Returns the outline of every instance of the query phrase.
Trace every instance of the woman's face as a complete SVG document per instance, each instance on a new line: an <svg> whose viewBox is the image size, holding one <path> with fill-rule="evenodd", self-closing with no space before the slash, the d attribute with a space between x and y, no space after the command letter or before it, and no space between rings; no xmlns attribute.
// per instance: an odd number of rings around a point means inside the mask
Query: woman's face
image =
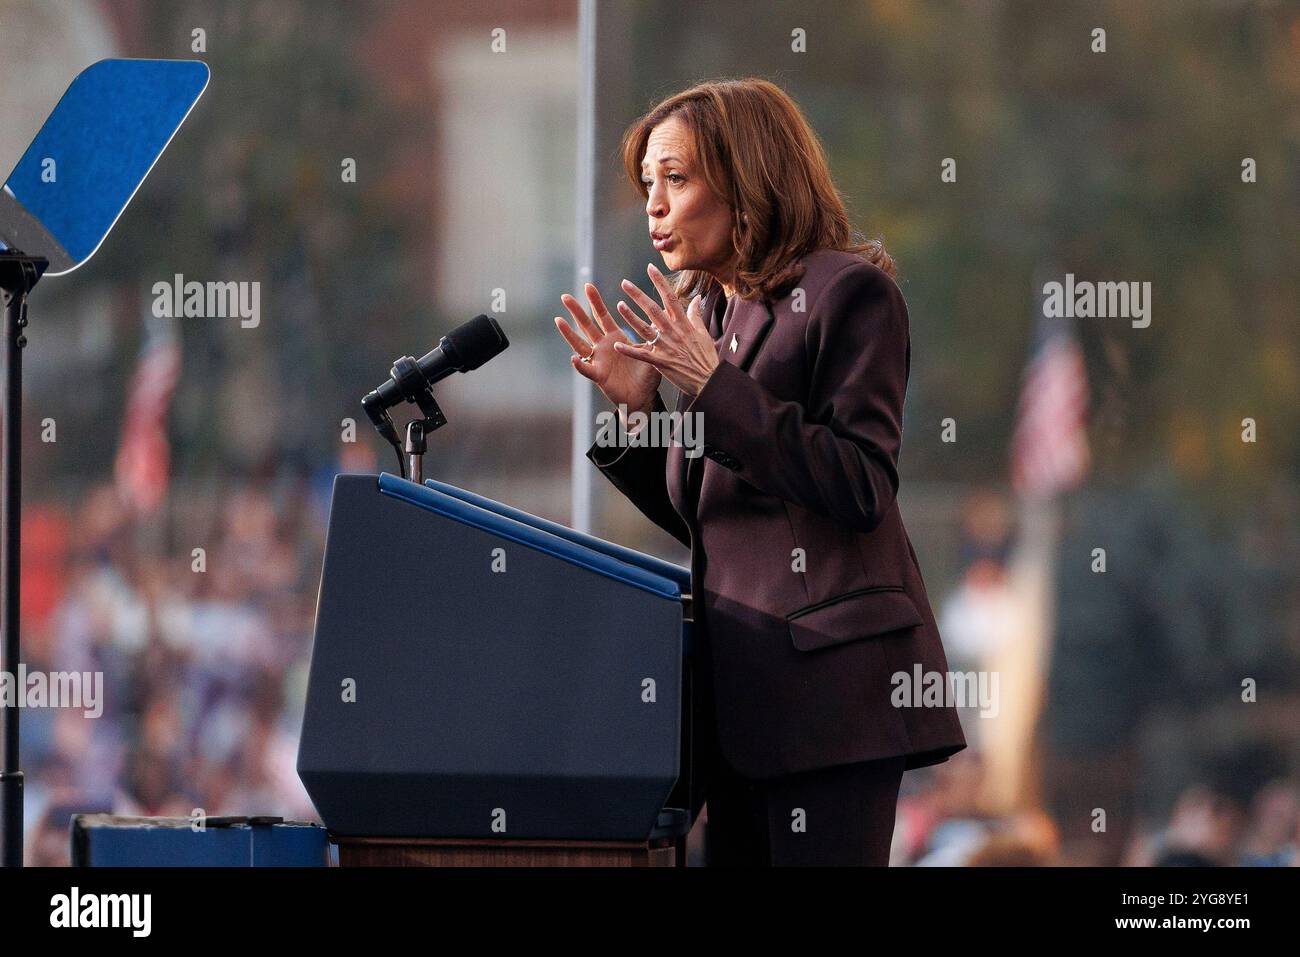
<svg viewBox="0 0 1300 957"><path fill-rule="evenodd" d="M726 284L729 280L735 252L731 239L732 209L709 189L698 170L689 166L689 158L694 155L690 133L682 121L674 115L655 126L649 135L642 164L642 180L648 191L646 210L653 245L660 253L668 270L704 270Z"/></svg>

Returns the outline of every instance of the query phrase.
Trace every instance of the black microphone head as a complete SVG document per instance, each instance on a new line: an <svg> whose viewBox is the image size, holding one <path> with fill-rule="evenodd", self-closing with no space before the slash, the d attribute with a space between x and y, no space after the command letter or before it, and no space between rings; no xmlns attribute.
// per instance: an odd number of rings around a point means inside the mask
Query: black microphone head
<svg viewBox="0 0 1300 957"><path fill-rule="evenodd" d="M510 343L494 318L481 314L446 334L441 343L441 348L453 362L458 371L464 372L476 369L506 349Z"/></svg>

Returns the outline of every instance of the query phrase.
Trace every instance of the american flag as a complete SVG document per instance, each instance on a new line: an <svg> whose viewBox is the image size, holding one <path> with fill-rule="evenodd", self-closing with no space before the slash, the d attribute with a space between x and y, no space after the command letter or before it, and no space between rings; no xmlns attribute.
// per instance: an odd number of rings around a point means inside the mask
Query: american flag
<svg viewBox="0 0 1300 957"><path fill-rule="evenodd" d="M166 428L167 415L179 376L181 361L179 344L173 326L174 320L152 317L148 319L138 366L131 382L125 419L114 470L117 487L122 499L142 514L152 512L164 500L169 482L169 447Z"/></svg>
<svg viewBox="0 0 1300 957"><path fill-rule="evenodd" d="M1011 443L1011 482L1016 493L1029 498L1046 498L1077 485L1087 473L1090 465L1090 454L1086 428L1086 414L1089 396L1085 364L1068 317L1044 317L1040 308L1036 324L1035 340L1023 375L1015 428Z"/></svg>

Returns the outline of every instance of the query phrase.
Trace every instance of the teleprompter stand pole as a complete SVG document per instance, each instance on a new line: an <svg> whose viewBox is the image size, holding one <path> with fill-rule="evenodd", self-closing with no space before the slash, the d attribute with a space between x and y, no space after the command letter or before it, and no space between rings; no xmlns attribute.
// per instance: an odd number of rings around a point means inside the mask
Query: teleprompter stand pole
<svg viewBox="0 0 1300 957"><path fill-rule="evenodd" d="M3 304L3 360L5 372L5 392L2 416L3 452L0 467L0 622L4 634L0 650L0 671L8 672L15 695L11 704L0 704L0 864L6 867L23 866L23 775L20 769L19 699L24 690L16 686L20 658L19 617L21 490L21 442L22 350L26 344L27 296L49 265L46 258L26 255L16 250L0 251L0 288Z"/></svg>

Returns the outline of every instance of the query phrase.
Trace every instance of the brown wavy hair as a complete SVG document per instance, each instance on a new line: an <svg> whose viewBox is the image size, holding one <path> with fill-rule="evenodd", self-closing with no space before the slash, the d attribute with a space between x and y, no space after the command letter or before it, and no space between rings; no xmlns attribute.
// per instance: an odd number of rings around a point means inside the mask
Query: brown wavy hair
<svg viewBox="0 0 1300 957"><path fill-rule="evenodd" d="M689 158L713 192L732 208L732 241L738 255L734 287L742 299L774 298L797 283L804 271L798 260L815 250L829 248L858 254L893 277L897 267L879 239L867 239L850 225L842 196L834 185L822 144L793 99L778 86L760 77L707 81L662 100L625 131L621 147L625 171L643 197L649 197L640 166L651 130L669 117L678 116L690 132L695 156ZM682 298L710 292L717 282L701 270L683 270L674 279L674 293Z"/></svg>

